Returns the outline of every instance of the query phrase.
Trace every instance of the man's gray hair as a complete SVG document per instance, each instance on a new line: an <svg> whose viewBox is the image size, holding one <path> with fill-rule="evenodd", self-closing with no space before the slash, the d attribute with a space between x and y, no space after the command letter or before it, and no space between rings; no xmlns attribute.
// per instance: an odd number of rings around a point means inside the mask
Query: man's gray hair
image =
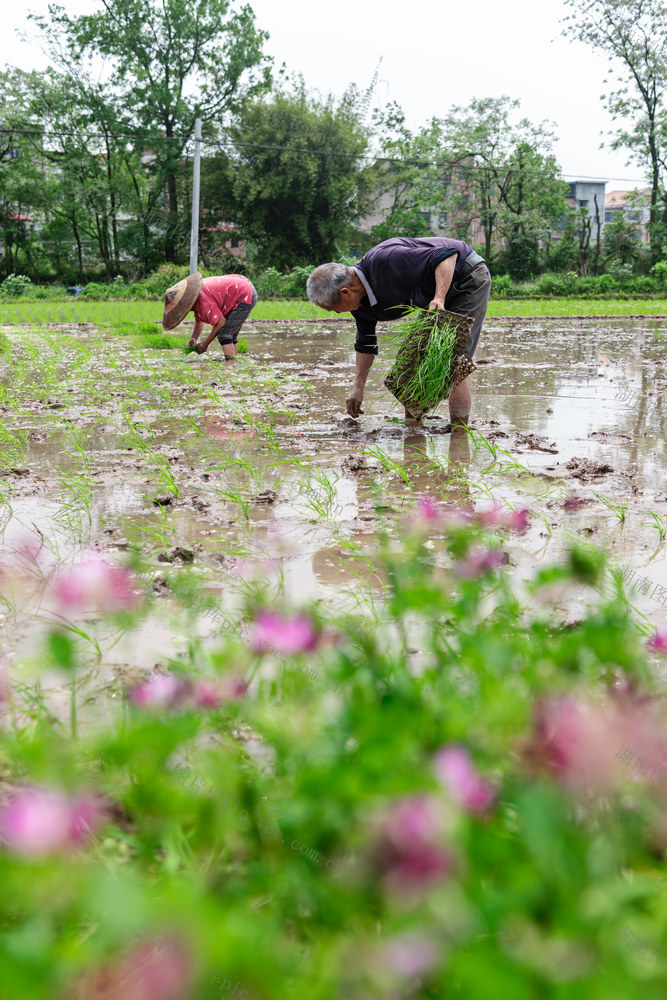
<svg viewBox="0 0 667 1000"><path fill-rule="evenodd" d="M307 293L311 302L322 308L329 309L333 307L339 299L341 289L351 283L355 273L353 269L342 264L333 262L323 264L314 269L307 280Z"/></svg>

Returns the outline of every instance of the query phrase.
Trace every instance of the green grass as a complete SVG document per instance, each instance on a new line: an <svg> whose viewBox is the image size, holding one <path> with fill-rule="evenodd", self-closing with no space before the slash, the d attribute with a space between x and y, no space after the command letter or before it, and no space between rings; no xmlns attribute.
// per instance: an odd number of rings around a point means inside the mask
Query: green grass
<svg viewBox="0 0 667 1000"><path fill-rule="evenodd" d="M620 316L647 315L667 315L667 299L640 299L632 300L610 299L553 298L551 299L491 299L487 315L491 318L511 317L599 315Z"/></svg>
<svg viewBox="0 0 667 1000"><path fill-rule="evenodd" d="M151 324L156 333L161 333L162 301L89 301L78 299L69 301L0 302L0 325L59 323L64 324L90 323L119 326L131 323ZM636 315L667 315L667 299L648 299L626 300L566 298L546 299L492 299L487 313L490 318L511 317L590 315L629 316ZM251 315L251 319L280 321L314 319L330 322L333 316L304 300L264 300L258 302ZM348 313L345 318L352 320Z"/></svg>

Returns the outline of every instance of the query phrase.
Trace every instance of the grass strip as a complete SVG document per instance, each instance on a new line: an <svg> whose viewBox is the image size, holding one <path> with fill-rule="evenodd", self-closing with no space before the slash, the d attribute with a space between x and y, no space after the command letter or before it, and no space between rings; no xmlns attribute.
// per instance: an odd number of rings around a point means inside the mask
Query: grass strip
<svg viewBox="0 0 667 1000"><path fill-rule="evenodd" d="M73 300L69 301L0 302L0 325L39 325L47 323L69 324L90 323L116 326L122 322L149 323L156 332L161 332L162 301L95 301ZM487 314L488 318L584 316L667 316L667 299L638 299L634 300L610 299L553 298L549 299L491 299ZM336 320L307 301L298 300L261 300L254 308L249 320L279 321L293 321L316 320L326 324ZM352 323L354 318L349 314L344 314L343 318ZM186 321L184 331L192 324Z"/></svg>

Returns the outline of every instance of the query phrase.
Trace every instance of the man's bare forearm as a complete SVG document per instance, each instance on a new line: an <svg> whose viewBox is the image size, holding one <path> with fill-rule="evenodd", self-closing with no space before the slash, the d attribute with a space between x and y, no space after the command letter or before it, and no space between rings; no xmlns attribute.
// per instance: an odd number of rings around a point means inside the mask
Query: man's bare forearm
<svg viewBox="0 0 667 1000"><path fill-rule="evenodd" d="M440 262L435 269L435 291L433 299L429 305L429 309L436 308L443 309L446 297L452 282L458 256L457 253Z"/></svg>
<svg viewBox="0 0 667 1000"><path fill-rule="evenodd" d="M375 355L357 352L356 355L356 370L355 387L364 390L370 370L374 361Z"/></svg>

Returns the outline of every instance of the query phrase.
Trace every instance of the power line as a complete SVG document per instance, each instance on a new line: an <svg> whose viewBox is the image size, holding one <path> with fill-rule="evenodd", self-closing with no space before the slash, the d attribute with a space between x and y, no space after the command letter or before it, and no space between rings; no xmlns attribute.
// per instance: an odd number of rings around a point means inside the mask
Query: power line
<svg viewBox="0 0 667 1000"><path fill-rule="evenodd" d="M392 165L451 167L460 166L461 170L468 172L479 172L495 168L476 165L466 165L461 161L451 162L444 160L435 160L393 157L378 155L365 151L358 153L344 153L334 150L325 150L279 145L202 139L203 144L214 149L252 149L276 151L335 158L354 159L368 158L376 163L388 163ZM93 139L131 139L149 143L172 142L176 141L186 143L194 140L193 136L174 135L170 136L133 133L75 133L64 130L54 131L47 131L39 129L17 129L11 128L0 128L0 135L35 135L52 138L73 138L83 142ZM559 176L564 179L598 182L614 182L631 183L644 185L648 183L646 178L630 178L588 175L570 172L561 172ZM523 176L543 176L544 171L532 170L522 170ZM500 164L496 169L518 170L516 166ZM467 155L474 156L478 154L471 153Z"/></svg>

